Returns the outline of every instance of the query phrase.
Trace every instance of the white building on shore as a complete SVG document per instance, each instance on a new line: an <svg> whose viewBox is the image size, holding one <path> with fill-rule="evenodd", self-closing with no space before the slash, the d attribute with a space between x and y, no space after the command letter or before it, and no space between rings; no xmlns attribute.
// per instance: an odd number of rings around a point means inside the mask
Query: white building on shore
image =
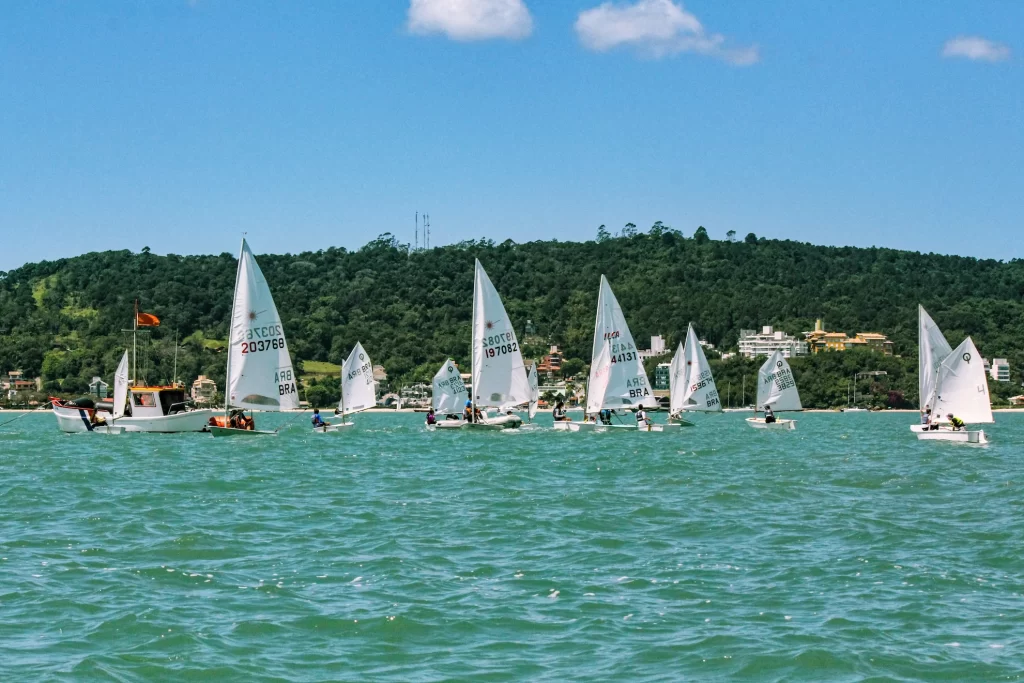
<svg viewBox="0 0 1024 683"><path fill-rule="evenodd" d="M751 359L761 356L769 356L777 350L781 350L784 357L789 358L799 356L808 355L809 347L807 342L798 339L781 331L777 331L771 326L764 326L760 334L753 330L741 330L738 342L739 355L746 358Z"/></svg>

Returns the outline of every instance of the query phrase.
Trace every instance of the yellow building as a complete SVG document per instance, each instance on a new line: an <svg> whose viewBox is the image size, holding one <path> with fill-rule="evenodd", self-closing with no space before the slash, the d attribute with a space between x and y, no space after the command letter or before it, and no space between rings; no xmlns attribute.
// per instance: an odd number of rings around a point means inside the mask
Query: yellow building
<svg viewBox="0 0 1024 683"><path fill-rule="evenodd" d="M824 331L822 319L817 319L814 331L804 333L812 354L824 351L843 351L857 348L866 349L888 355L893 355L893 343L884 335L878 333L864 332L858 333L853 337L848 337L845 333Z"/></svg>

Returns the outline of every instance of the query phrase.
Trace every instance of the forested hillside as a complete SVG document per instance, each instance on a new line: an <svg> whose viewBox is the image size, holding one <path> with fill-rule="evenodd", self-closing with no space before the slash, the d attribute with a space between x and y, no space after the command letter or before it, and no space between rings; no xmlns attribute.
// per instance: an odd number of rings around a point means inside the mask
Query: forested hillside
<svg viewBox="0 0 1024 683"><path fill-rule="evenodd" d="M1009 357L1016 385L1024 364L1024 264L881 249L837 248L748 237L741 241L710 240L702 227L690 238L659 223L647 231L612 237L602 230L596 242L468 242L411 253L387 233L356 251L335 248L292 255L264 255L257 258L273 290L295 360L340 362L357 339L397 382L429 378L447 354L468 365L473 259L481 259L521 334L529 318L541 338L562 345L565 355L588 363L599 276L607 274L641 347L652 334L664 334L673 349L693 321L700 335L722 348L734 347L739 329L771 324L794 335L813 328L814 318L823 317L829 330L883 332L893 339L907 373L916 371L916 305L923 302L954 345L970 333L985 357ZM42 375L50 391L79 392L93 374L110 378L126 342L136 298L141 310L158 315L163 323L152 331L139 370L150 382L172 379L175 335L179 336L178 377L190 381L201 372L223 383L226 334L236 262L235 256L158 256L145 250L92 253L69 259L31 264L0 275L0 371L21 369L29 376ZM833 401L839 375L833 376L831 390L808 402ZM527 356L544 352L540 344L527 349ZM799 380L803 361L793 364ZM912 375L902 389L916 386Z"/></svg>

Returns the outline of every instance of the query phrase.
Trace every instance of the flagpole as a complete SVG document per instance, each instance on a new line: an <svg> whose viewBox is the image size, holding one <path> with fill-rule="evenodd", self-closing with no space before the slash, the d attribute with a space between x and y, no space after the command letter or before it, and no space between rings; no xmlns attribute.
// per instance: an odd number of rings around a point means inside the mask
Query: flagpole
<svg viewBox="0 0 1024 683"><path fill-rule="evenodd" d="M138 299L135 299L133 331L133 375L132 382L134 386L137 381L137 341L138 319Z"/></svg>

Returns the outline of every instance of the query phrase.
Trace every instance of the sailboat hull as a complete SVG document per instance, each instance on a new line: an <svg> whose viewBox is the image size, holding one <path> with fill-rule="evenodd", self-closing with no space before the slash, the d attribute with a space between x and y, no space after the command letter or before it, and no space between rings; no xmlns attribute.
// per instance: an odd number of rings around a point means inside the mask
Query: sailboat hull
<svg viewBox="0 0 1024 683"><path fill-rule="evenodd" d="M918 440L931 441L942 441L975 444L985 444L989 443L984 431L982 430L954 430L948 427L941 427L936 430L925 429L923 425L911 425L911 431L917 436Z"/></svg>
<svg viewBox="0 0 1024 683"><path fill-rule="evenodd" d="M266 431L248 430L216 426L207 427L214 437L247 436L259 436L276 435L278 432L270 431Z"/></svg>
<svg viewBox="0 0 1024 683"><path fill-rule="evenodd" d="M766 423L764 418L747 418L746 423L751 427L756 429L779 430L796 430L796 420L778 419L773 423Z"/></svg>
<svg viewBox="0 0 1024 683"><path fill-rule="evenodd" d="M680 424L662 424L654 423L650 425L638 426L634 424L617 424L607 425L591 422L555 422L554 427L555 431L606 433L615 432L650 432L654 433L671 432L678 430L681 426Z"/></svg>
<svg viewBox="0 0 1024 683"><path fill-rule="evenodd" d="M346 428L354 426L354 423L350 422L343 422L345 423L331 424L320 427L316 427L311 430L315 433L336 433Z"/></svg>
<svg viewBox="0 0 1024 683"><path fill-rule="evenodd" d="M162 416L142 417L121 417L116 420L116 426L127 432L172 433L205 431L213 410L203 409ZM59 428L62 432L69 433L95 431L95 425L91 430L88 410L67 406L55 406L53 410ZM97 415L104 417L109 425L114 423L112 414L100 410Z"/></svg>
<svg viewBox="0 0 1024 683"><path fill-rule="evenodd" d="M467 423L463 423L463 428L474 430L499 430L519 428L523 423L522 419L516 415L503 415L495 417L487 418L483 422Z"/></svg>

